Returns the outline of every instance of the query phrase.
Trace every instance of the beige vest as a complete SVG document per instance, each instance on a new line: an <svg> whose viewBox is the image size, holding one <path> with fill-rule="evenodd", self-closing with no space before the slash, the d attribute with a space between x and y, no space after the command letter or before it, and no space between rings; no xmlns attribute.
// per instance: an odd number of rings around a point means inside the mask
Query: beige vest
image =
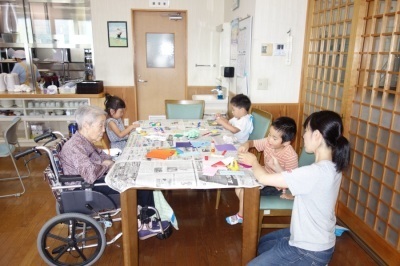
<svg viewBox="0 0 400 266"><path fill-rule="evenodd" d="M32 75L30 70L25 62L26 61L19 62L24 69L26 74L26 79L24 83L23 84L30 86L30 85L32 81ZM33 67L36 74L37 68L34 64ZM38 88L38 85L36 81L35 84L34 82L36 88Z"/></svg>

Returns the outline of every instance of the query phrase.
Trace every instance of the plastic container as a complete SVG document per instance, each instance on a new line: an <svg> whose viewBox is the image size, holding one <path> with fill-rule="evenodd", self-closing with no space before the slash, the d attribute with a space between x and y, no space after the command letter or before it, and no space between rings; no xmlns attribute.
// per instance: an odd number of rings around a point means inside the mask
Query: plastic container
<svg viewBox="0 0 400 266"><path fill-rule="evenodd" d="M217 86L218 93L217 97L217 99L222 100L223 100L224 96L223 98L223 91L221 86Z"/></svg>

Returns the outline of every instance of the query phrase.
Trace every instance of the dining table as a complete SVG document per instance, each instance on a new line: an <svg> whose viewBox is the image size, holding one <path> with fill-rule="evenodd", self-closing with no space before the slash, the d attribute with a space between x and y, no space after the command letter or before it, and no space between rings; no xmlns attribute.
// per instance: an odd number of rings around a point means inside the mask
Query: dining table
<svg viewBox="0 0 400 266"><path fill-rule="evenodd" d="M136 209L131 207L137 205L137 189L162 190L189 189L205 189L244 188L244 217L242 228L242 255L241 264L245 265L256 256L260 193L260 185L252 174L251 168L237 161L237 149L239 145L233 134L211 120L160 119L160 120L146 120L138 121L140 126L130 134L126 146L105 178L106 183L112 188L120 192L122 220L122 233L124 265L139 265L139 258L138 219Z"/></svg>

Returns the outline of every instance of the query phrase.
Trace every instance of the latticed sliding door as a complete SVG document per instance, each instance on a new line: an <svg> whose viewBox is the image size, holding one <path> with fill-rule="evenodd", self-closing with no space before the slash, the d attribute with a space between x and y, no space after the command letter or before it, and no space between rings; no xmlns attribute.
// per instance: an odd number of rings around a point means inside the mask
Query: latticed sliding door
<svg viewBox="0 0 400 266"><path fill-rule="evenodd" d="M343 106L345 79L348 58L353 11L353 0L337 0L335 1L310 1L309 5L308 26L309 37L307 45L308 49L306 71L306 87L303 96L303 120L313 112L323 110L331 110L342 114L344 113Z"/></svg>
<svg viewBox="0 0 400 266"><path fill-rule="evenodd" d="M339 200L340 204L338 214L343 221L354 227L355 233L369 235L362 238L382 256L387 262L398 263L400 246L399 236L400 230L400 121L400 88L398 79L400 68L400 7L398 1L380 1L376 0L367 2L366 9L367 14L363 16L365 30L362 36L363 46L359 54L361 61L358 71L358 75L353 102L351 107L349 139L352 144L352 167L343 179Z"/></svg>
<svg viewBox="0 0 400 266"><path fill-rule="evenodd" d="M398 263L400 246L399 238L400 230L400 163L400 87L398 79L400 64L400 9L398 1L386 0L357 1L349 0L309 0L307 31L305 46L307 50L305 55L302 98L303 120L313 112L321 110L333 110L342 115L346 130L345 135L350 139L352 156L350 169L344 173L339 196L337 212L338 217L388 263Z"/></svg>

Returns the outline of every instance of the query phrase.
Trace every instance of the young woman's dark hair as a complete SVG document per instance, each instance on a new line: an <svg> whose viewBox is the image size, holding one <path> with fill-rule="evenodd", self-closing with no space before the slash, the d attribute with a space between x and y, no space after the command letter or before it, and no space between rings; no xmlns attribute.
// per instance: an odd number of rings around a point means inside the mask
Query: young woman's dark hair
<svg viewBox="0 0 400 266"><path fill-rule="evenodd" d="M339 172L345 169L349 165L350 159L350 146L348 141L343 135L343 126L341 117L336 112L330 111L320 111L311 114L305 121L303 125L305 129L308 125L313 133L313 131L317 130L320 132L324 139L326 144L332 149L332 160L336 165L336 171Z"/></svg>
<svg viewBox="0 0 400 266"><path fill-rule="evenodd" d="M107 93L105 95L105 103L104 101L105 107L105 111L109 114L107 115L111 115L110 113L110 109L116 110L121 108L125 108L126 106L124 101L120 98L116 96L113 96Z"/></svg>
<svg viewBox="0 0 400 266"><path fill-rule="evenodd" d="M248 112L251 106L251 102L247 95L241 94L239 94L235 96L230 100L230 103L234 106L238 107L239 108L244 108Z"/></svg>
<svg viewBox="0 0 400 266"><path fill-rule="evenodd" d="M292 141L294 138L296 134L297 130L296 122L291 118L282 116L274 120L271 125L272 126L279 132L282 134L282 142Z"/></svg>

